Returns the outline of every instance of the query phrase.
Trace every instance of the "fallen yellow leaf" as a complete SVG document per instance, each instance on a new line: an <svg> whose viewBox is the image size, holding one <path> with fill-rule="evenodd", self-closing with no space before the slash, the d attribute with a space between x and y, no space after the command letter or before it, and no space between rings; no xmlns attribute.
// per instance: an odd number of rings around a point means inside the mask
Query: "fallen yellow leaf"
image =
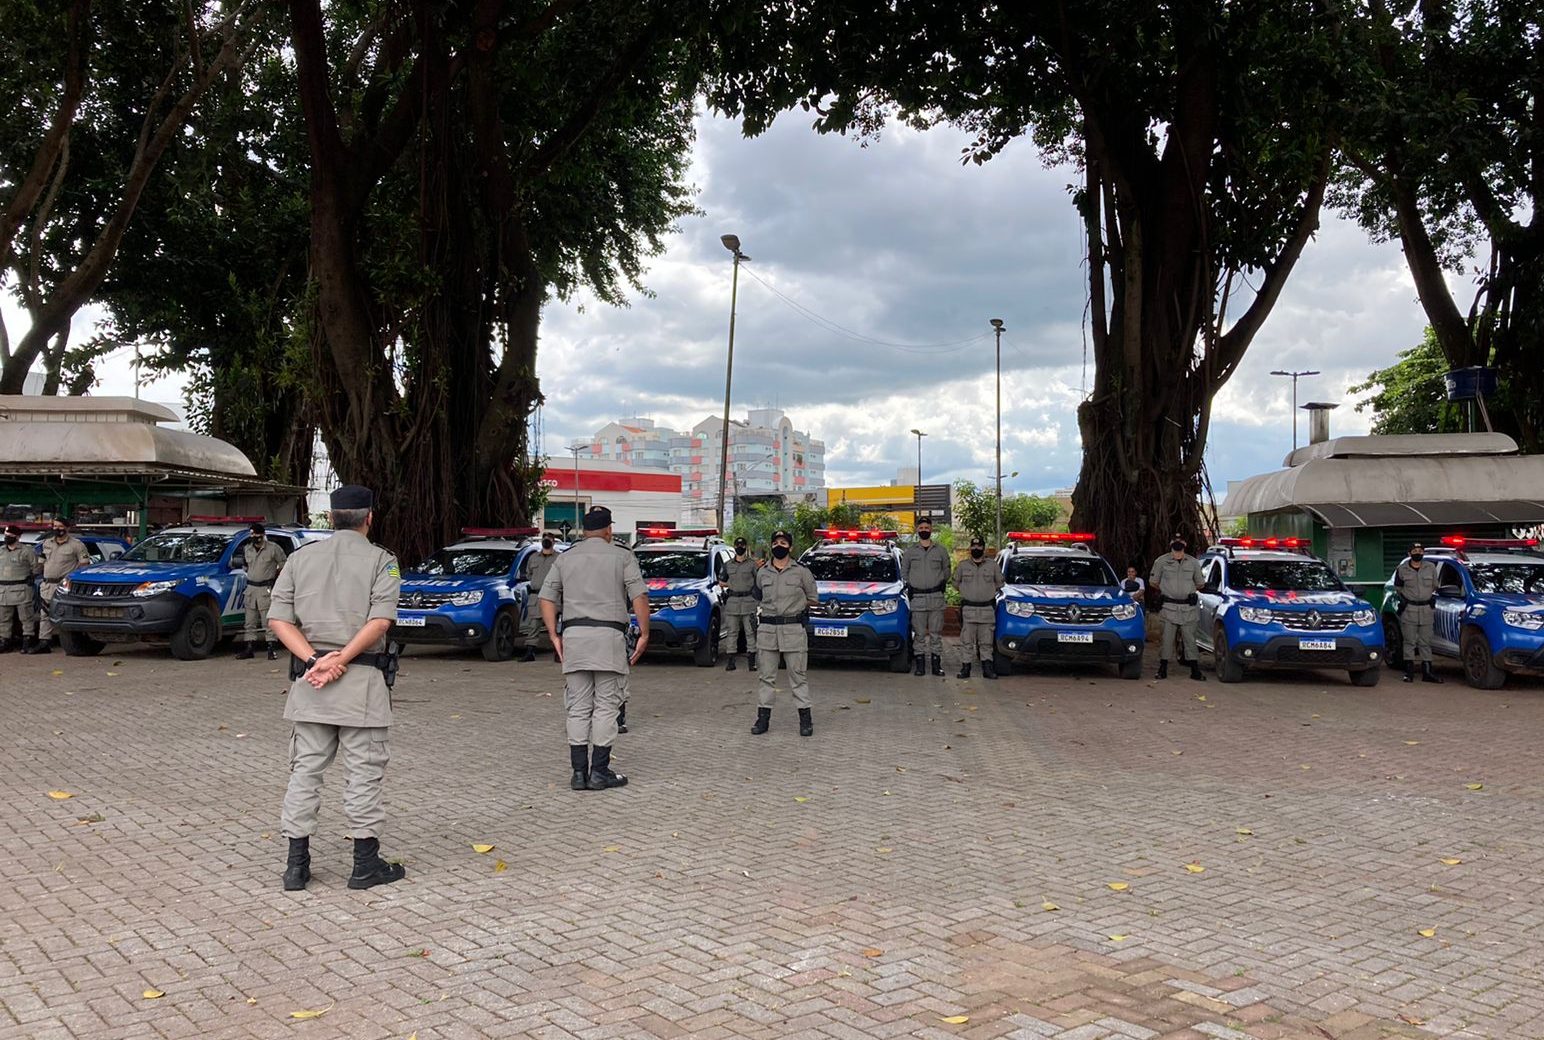
<svg viewBox="0 0 1544 1040"><path fill-rule="evenodd" d="M1243 836L1251 836L1255 833L1250 828L1240 827L1236 829L1236 834Z"/></svg>
<svg viewBox="0 0 1544 1040"><path fill-rule="evenodd" d="M1465 784L1466 789L1473 791L1478 791L1483 790L1484 787L1483 783L1475 782Z"/></svg>
<svg viewBox="0 0 1544 1040"><path fill-rule="evenodd" d="M1126 934L1114 933L1107 936L1108 939L1113 942L1122 942L1130 937Z"/></svg>
<svg viewBox="0 0 1544 1040"><path fill-rule="evenodd" d="M1107 883L1107 887L1113 891L1119 892L1129 890L1129 884L1125 882L1118 882L1113 882Z"/></svg>
<svg viewBox="0 0 1544 1040"><path fill-rule="evenodd" d="M311 1019L320 1018L331 1010L334 1005L330 1003L326 1008L316 1009L307 1009L291 1012L289 1017L293 1019Z"/></svg>
<svg viewBox="0 0 1544 1040"><path fill-rule="evenodd" d="M74 797L74 793L60 790L52 790L48 792L48 797L55 800L66 800Z"/></svg>
<svg viewBox="0 0 1544 1040"><path fill-rule="evenodd" d="M876 948L868 948L862 951L864 957L871 958L876 958L883 955L883 950Z"/></svg>
<svg viewBox="0 0 1544 1040"><path fill-rule="evenodd" d="M1041 909L1046 912L1052 912L1057 911L1061 908L1056 904L1050 901L1046 901L1041 903Z"/></svg>
<svg viewBox="0 0 1544 1040"><path fill-rule="evenodd" d="M1208 698L1204 695L1196 695L1196 699L1200 702L1206 702Z"/></svg>
<svg viewBox="0 0 1544 1040"><path fill-rule="evenodd" d="M1435 936L1436 932L1436 928L1427 928L1418 930L1419 935L1426 938L1431 938Z"/></svg>
<svg viewBox="0 0 1544 1040"><path fill-rule="evenodd" d="M969 1016L965 1015L957 1015L939 1018L942 1023L955 1025L964 1024L969 1021Z"/></svg>
<svg viewBox="0 0 1544 1040"><path fill-rule="evenodd" d="M1184 869L1191 874L1199 874L1204 872L1206 868L1198 863L1192 862L1184 865Z"/></svg>
<svg viewBox="0 0 1544 1040"><path fill-rule="evenodd" d="M474 852L481 854L486 854L494 850L496 846L492 844L487 844L475 843L470 846Z"/></svg>
<svg viewBox="0 0 1544 1040"><path fill-rule="evenodd" d="M257 998L253 997L248 997L246 1002L249 1006L258 1004Z"/></svg>
<svg viewBox="0 0 1544 1040"><path fill-rule="evenodd" d="M889 847L878 847L875 851L879 854L890 854L893 852L893 848Z"/></svg>
<svg viewBox="0 0 1544 1040"><path fill-rule="evenodd" d="M793 800L797 803L805 803L809 801L809 798L805 796L795 796Z"/></svg>
<svg viewBox="0 0 1544 1040"><path fill-rule="evenodd" d="M1426 1024L1426 1020L1422 1018L1404 1013L1399 1013L1398 1018L1409 1025L1420 1026Z"/></svg>
<svg viewBox="0 0 1544 1040"><path fill-rule="evenodd" d="M115 677L120 673L109 671L105 673L109 677Z"/></svg>
<svg viewBox="0 0 1544 1040"><path fill-rule="evenodd" d="M62 669L55 669L50 673L54 676L62 676L64 673Z"/></svg>
<svg viewBox="0 0 1544 1040"><path fill-rule="evenodd" d="M493 871L495 874L507 871L507 864L504 860L499 860L494 863Z"/></svg>
<svg viewBox="0 0 1544 1040"><path fill-rule="evenodd" d="M1417 746L1422 742L1415 740L1407 740L1403 742L1406 746Z"/></svg>
<svg viewBox="0 0 1544 1040"><path fill-rule="evenodd" d="M855 703L860 704L867 704L871 703L871 698L859 698L855 699Z"/></svg>
<svg viewBox="0 0 1544 1040"><path fill-rule="evenodd" d="M1459 858L1451 857L1449 858L1443 858L1438 861L1444 865L1453 866L1460 865L1463 861Z"/></svg>
<svg viewBox="0 0 1544 1040"><path fill-rule="evenodd" d="M616 853L621 851L621 845L609 845L604 847L603 851L609 853Z"/></svg>
<svg viewBox="0 0 1544 1040"><path fill-rule="evenodd" d="M142 995L144 999L151 1000L161 998L165 996L165 992L155 989L146 989Z"/></svg>

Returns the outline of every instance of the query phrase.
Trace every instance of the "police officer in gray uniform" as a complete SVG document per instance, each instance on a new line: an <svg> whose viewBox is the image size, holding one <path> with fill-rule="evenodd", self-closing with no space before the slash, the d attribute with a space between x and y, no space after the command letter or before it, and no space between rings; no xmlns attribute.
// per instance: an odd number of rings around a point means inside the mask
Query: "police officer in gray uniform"
<svg viewBox="0 0 1544 1040"><path fill-rule="evenodd" d="M947 604L946 589L953 570L950 554L943 546L931 540L932 526L930 520L923 518L916 523L917 544L908 547L903 554L901 563L902 579L908 588L913 636L914 674L919 677L926 674L926 654L930 657L932 675L943 676L942 653L943 614Z"/></svg>
<svg viewBox="0 0 1544 1040"><path fill-rule="evenodd" d="M995 638L995 610L997 593L1004 587L1004 579L996 560L986 560L984 538L974 535L970 541L970 558L959 563L954 573L954 583L960 595L962 622L960 644L962 661L958 679L970 678L973 661L979 658L983 677L990 680L997 679L993 661Z"/></svg>
<svg viewBox="0 0 1544 1040"><path fill-rule="evenodd" d="M760 605L757 630L758 696L758 715L750 732L760 736L768 731L780 663L786 663L793 698L798 709L801 736L813 735L812 706L807 683L808 641L805 621L809 608L818 605L818 589L812 573L791 556L792 538L786 530L777 530L771 538L772 561L756 572L753 596Z"/></svg>
<svg viewBox="0 0 1544 1040"><path fill-rule="evenodd" d="M63 518L55 518L52 523L52 536L44 541L42 549L43 571L41 588L42 610L39 620L37 640L22 650L24 654L50 654L54 630L50 614L51 605L60 582L75 570L92 564L91 557L84 543L70 533L70 522Z"/></svg>
<svg viewBox="0 0 1544 1040"><path fill-rule="evenodd" d="M1180 644L1180 662L1190 666L1192 680L1205 681L1199 665L1196 637L1199 620L1199 591L1206 582L1198 560L1187 554L1187 542L1177 534L1171 541L1169 554L1159 558L1152 568L1148 585L1160 603L1163 626L1160 648L1160 663L1156 678L1168 678L1169 652L1177 637Z"/></svg>
<svg viewBox="0 0 1544 1040"><path fill-rule="evenodd" d="M266 637L267 660L277 660L277 644L267 630L267 620L271 602L272 589L288 556L276 543L267 539L265 525L255 521L250 528L251 536L243 547L243 559L245 563L246 583L244 594L245 616L244 645L236 655L238 659L253 659L258 641Z"/></svg>
<svg viewBox="0 0 1544 1040"><path fill-rule="evenodd" d="M303 890L310 877L309 837L315 832L325 769L341 750L345 775L344 810L354 842L354 865L348 888L365 889L403 879L406 869L379 857L379 837L385 821L381 788L388 760L392 711L390 686L395 674L395 659L385 639L396 616L400 590L400 569L395 555L367 540L373 517L373 493L367 488L346 484L331 493L332 536L295 555L281 571L273 590L268 625L295 659L284 715L292 724L289 782L283 804L281 831L289 840L289 856L283 880L285 891Z"/></svg>
<svg viewBox="0 0 1544 1040"><path fill-rule="evenodd" d="M724 592L720 646L727 648L728 659L725 671L735 671L739 639L743 633L750 671L757 671L757 605L754 597L755 579L759 565L749 556L745 537L738 537L734 544L735 556L725 564L720 584Z"/></svg>
<svg viewBox="0 0 1544 1040"><path fill-rule="evenodd" d="M17 525L6 525L0 548L0 653L7 653L33 645L36 620L34 605L34 576L42 570L42 563L32 546L19 541L21 530ZM14 626L19 625L20 637L13 641L11 634Z"/></svg>
<svg viewBox="0 0 1544 1040"><path fill-rule="evenodd" d="M546 575L541 592L541 614L564 672L566 723L572 771L572 790L602 790L627 784L628 778L610 769L612 747L617 735L617 718L623 695L622 679L645 651L649 640L648 593L635 555L612 542L612 515L606 507L593 507L583 517L584 540L560 555ZM629 605L639 624L637 648L628 655ZM556 624L561 611L561 636Z"/></svg>
<svg viewBox="0 0 1544 1040"><path fill-rule="evenodd" d="M546 531L541 538L541 550L530 556L527 567L528 591L527 613L525 629L525 650L520 660L527 663L534 661L541 634L544 630L539 603L539 594L546 576L558 556L553 535Z"/></svg>
<svg viewBox="0 0 1544 1040"><path fill-rule="evenodd" d="M1434 598L1437 587L1437 566L1424 563L1424 547L1418 543L1410 546L1407 560L1396 569L1394 583L1400 598L1398 609L1404 657L1404 682L1413 682L1415 661L1420 660L1423 682L1440 683L1444 681L1433 671L1432 639L1434 619Z"/></svg>

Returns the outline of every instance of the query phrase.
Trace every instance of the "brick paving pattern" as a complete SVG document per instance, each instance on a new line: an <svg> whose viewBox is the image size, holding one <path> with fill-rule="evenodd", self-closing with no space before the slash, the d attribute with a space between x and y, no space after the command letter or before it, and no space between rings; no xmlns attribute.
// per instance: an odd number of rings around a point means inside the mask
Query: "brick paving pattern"
<svg viewBox="0 0 1544 1040"><path fill-rule="evenodd" d="M287 749L278 670L264 661L185 664L137 647L93 659L0 657L0 1038L125 1038L814 1037L1321 1040L1421 1037L1544 1038L1541 769L1544 688L1536 681L1488 694L1461 685L1351 688L1341 676L1274 676L1247 684L1122 682L1095 671L1067 670L994 682L905 677L860 667L815 668L816 737L799 739L791 703L779 703L768 736L752 739L753 678L666 660L641 669L615 763L634 783L613 792L569 792L557 669L440 653L411 656L402 667L383 852L408 864L405 883L350 893L339 775L330 777L309 892L280 891L284 846L276 827Z"/></svg>

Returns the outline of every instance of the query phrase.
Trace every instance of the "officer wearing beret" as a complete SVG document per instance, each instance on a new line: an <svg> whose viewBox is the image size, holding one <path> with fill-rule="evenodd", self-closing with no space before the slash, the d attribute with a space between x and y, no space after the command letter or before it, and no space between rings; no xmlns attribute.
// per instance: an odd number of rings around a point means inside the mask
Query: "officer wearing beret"
<svg viewBox="0 0 1544 1040"><path fill-rule="evenodd" d="M932 675L943 676L942 654L943 650L942 635L944 610L947 604L946 589L952 573L952 561L949 551L939 544L932 541L932 522L922 517L916 524L917 543L907 548L903 554L901 564L902 577L908 588L916 676L926 675L926 658L930 657Z"/></svg>
<svg viewBox="0 0 1544 1040"><path fill-rule="evenodd" d="M34 576L43 569L41 560L31 545L20 543L21 529L14 524L4 527L3 541L0 545L0 653L9 653L19 648L33 645L36 620L34 608ZM20 628L20 638L12 640L13 625Z"/></svg>
<svg viewBox="0 0 1544 1040"><path fill-rule="evenodd" d="M805 621L809 608L818 605L818 589L811 571L791 557L792 537L786 530L778 530L771 537L772 562L756 571L753 596L760 604L757 632L758 690L758 716L750 732L760 736L768 731L780 663L786 663L793 698L798 709L801 736L813 735L812 705L807 682L808 645Z"/></svg>
<svg viewBox="0 0 1544 1040"><path fill-rule="evenodd" d="M736 659L740 636L744 636L749 668L754 672L757 667L756 651L757 637L756 602L753 595L758 564L749 556L746 538L738 536L734 543L734 557L725 564L720 584L725 596L722 611L722 629L720 646L727 649L728 660L725 671L736 671Z"/></svg>
<svg viewBox="0 0 1544 1040"><path fill-rule="evenodd" d="M283 805L281 831L289 840L289 856L284 878L285 890L303 890L310 877L309 839L316 829L324 771L341 750L345 775L344 811L354 840L354 868L347 887L360 890L403 879L406 869L379 857L379 837L384 824L382 785L388 760L392 711L390 685L396 663L385 640L397 613L401 572L395 555L367 540L373 520L373 492L351 484L331 492L332 536L295 555L277 576L268 619L269 627L297 661L283 716L292 723L289 782Z"/></svg>
<svg viewBox="0 0 1544 1040"><path fill-rule="evenodd" d="M623 700L623 678L646 650L649 639L649 611L647 590L635 555L613 543L612 515L605 507L594 507L583 516L583 540L557 557L544 580L540 597L542 617L564 672L566 721L573 790L601 790L626 785L628 778L610 769L612 747L616 737L618 712ZM638 622L638 642L630 655L626 649L630 607ZM561 635L558 628L559 613L562 617Z"/></svg>
<svg viewBox="0 0 1544 1040"><path fill-rule="evenodd" d="M1420 662L1423 682L1443 683L1434 671L1431 645L1435 615L1434 600L1437 588L1437 566L1424 562L1424 548L1419 542L1410 546L1407 559L1396 569L1394 583L1399 596L1397 611L1401 631L1404 659L1404 682L1413 682L1415 662Z"/></svg>
<svg viewBox="0 0 1544 1040"><path fill-rule="evenodd" d="M996 597L1004 585L1004 578L996 560L986 560L984 538L974 535L970 541L970 557L957 565L954 576L954 583L960 595L962 621L960 643L962 662L957 678L964 679L970 678L973 661L979 658L983 677L990 680L996 679L994 660Z"/></svg>
<svg viewBox="0 0 1544 1040"><path fill-rule="evenodd" d="M235 657L239 659L253 659L258 640L266 638L267 660L275 660L277 646L267 628L273 586L288 557L279 545L267 539L265 525L255 521L250 528L250 537L242 548L246 577L244 597L245 611L244 645Z"/></svg>
<svg viewBox="0 0 1544 1040"><path fill-rule="evenodd" d="M1177 534L1171 541L1170 554L1160 557L1155 563L1150 574L1149 585L1161 604L1160 616L1163 622L1159 669L1156 678L1167 679L1170 648L1177 643L1181 644L1180 661L1190 665L1192 680L1205 681L1199 665L1196 643L1196 637L1199 620L1199 592L1206 582L1198 560L1188 554L1186 541Z"/></svg>
<svg viewBox="0 0 1544 1040"><path fill-rule="evenodd" d="M41 587L42 609L38 625L38 639L21 651L25 654L49 654L54 631L50 613L51 606L60 583L73 571L91 564L89 551L83 542L70 533L71 524L68 519L56 517L52 522L51 537L45 540L42 547L43 571Z"/></svg>

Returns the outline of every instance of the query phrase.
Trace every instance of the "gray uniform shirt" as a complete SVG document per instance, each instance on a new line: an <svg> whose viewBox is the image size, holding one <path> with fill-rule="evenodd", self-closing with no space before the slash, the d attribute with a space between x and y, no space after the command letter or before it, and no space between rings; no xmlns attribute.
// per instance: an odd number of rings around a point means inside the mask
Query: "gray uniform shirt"
<svg viewBox="0 0 1544 1040"><path fill-rule="evenodd" d="M243 548L248 583L272 582L276 579L287 558L285 552L275 543L266 539L260 549L254 541L249 539Z"/></svg>
<svg viewBox="0 0 1544 1040"><path fill-rule="evenodd" d="M528 571L528 578L530 591L533 595L539 593L548 574L559 555L556 548L549 552L539 551L531 556Z"/></svg>
<svg viewBox="0 0 1544 1040"><path fill-rule="evenodd" d="M732 558L725 562L723 574L730 595L725 597L723 611L726 615L743 616L757 613L757 604L751 593L756 584L756 575L759 567L748 554L743 560Z"/></svg>
<svg viewBox="0 0 1544 1040"><path fill-rule="evenodd" d="M1412 567L1408 560L1398 566L1395 576L1395 585L1406 602L1421 605L1431 605L1437 586L1438 566L1428 561L1423 562L1420 568Z"/></svg>
<svg viewBox="0 0 1544 1040"><path fill-rule="evenodd" d="M0 545L0 581L7 584L0 584L0 605L15 606L30 603L33 597L32 579L42 565L31 544L18 543L14 546ZM0 633L0 639L9 638L10 632Z"/></svg>
<svg viewBox="0 0 1544 1040"><path fill-rule="evenodd" d="M599 671L626 674L630 668L624 631L629 622L631 601L647 591L636 557L628 550L598 537L588 537L560 555L550 568L542 584L540 598L554 603L565 620L561 634L563 646L562 672ZM621 623L622 629L572 624L576 618Z"/></svg>
<svg viewBox="0 0 1544 1040"><path fill-rule="evenodd" d="M790 558L785 568L779 570L774 562L756 570L755 583L761 594L759 613L761 617L794 617L807 614L813 602L818 602L818 589L812 573L807 567ZM758 648L792 652L804 651L807 647L807 635L803 623L783 624L767 624L763 622L757 629Z"/></svg>
<svg viewBox="0 0 1544 1040"><path fill-rule="evenodd" d="M294 554L280 573L273 590L269 619L296 624L319 654L343 648L370 619L396 619L401 580L397 558L356 531L343 530ZM291 684L284 713L285 720L365 728L389 727L392 720L390 693L381 670L356 660L341 678L317 690L302 678ZM384 636L366 652L383 652L386 641Z"/></svg>
<svg viewBox="0 0 1544 1040"><path fill-rule="evenodd" d="M980 562L973 558L959 562L953 579L962 599L962 621L973 623L993 623L995 619L995 597L1004 584L1004 580L995 560L983 558ZM986 606L973 606L967 601L985 602Z"/></svg>
<svg viewBox="0 0 1544 1040"><path fill-rule="evenodd" d="M1165 599L1160 615L1171 621L1183 623L1199 620L1199 606L1183 602L1186 598L1199 591L1206 582L1199 560L1187 554L1177 560L1170 554L1165 554L1154 563L1148 584Z"/></svg>
<svg viewBox="0 0 1544 1040"><path fill-rule="evenodd" d="M952 574L952 560L948 550L936 542L931 542L926 546L919 544L910 546L904 551L901 563L902 577L910 592L910 605L913 610L942 610L947 604L945 587ZM936 592L918 591L935 588Z"/></svg>
<svg viewBox="0 0 1544 1040"><path fill-rule="evenodd" d="M61 544L53 536L46 539L43 546L43 576L45 583L57 583L76 569L89 565L92 561L87 547L77 538L70 536Z"/></svg>

